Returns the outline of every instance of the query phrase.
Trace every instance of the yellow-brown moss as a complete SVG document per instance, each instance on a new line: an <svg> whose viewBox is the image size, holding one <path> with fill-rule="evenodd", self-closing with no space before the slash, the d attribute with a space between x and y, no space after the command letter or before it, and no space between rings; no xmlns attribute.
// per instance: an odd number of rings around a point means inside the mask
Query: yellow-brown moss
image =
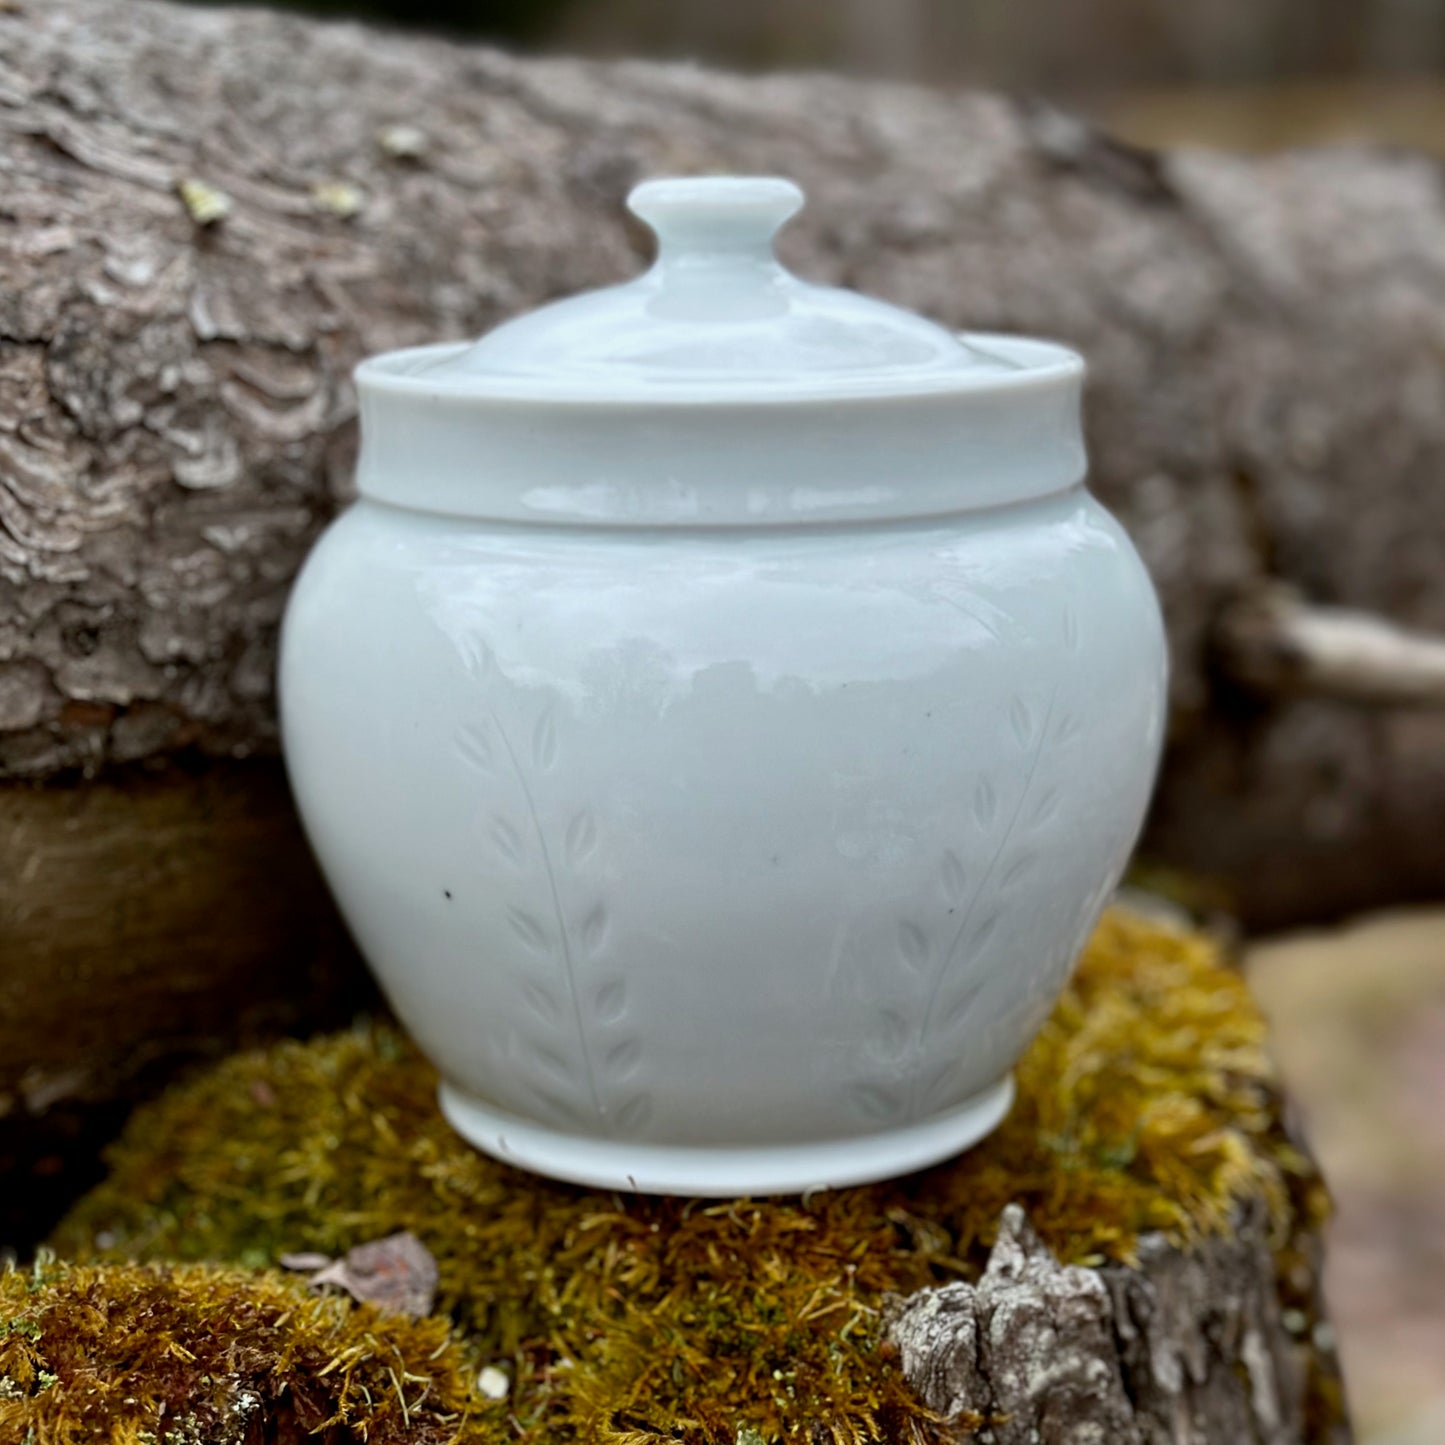
<svg viewBox="0 0 1445 1445"><path fill-rule="evenodd" d="M46 1257L32 1269L0 1271L0 1441L42 1445L220 1445L275 1436L282 1423L292 1424L296 1436L329 1430L378 1445L432 1445L485 1439L470 1388L470 1367L441 1319L416 1321L312 1294L277 1275L200 1265L67 1265ZM266 1422L272 1434L247 1434Z"/></svg>
<svg viewBox="0 0 1445 1445"><path fill-rule="evenodd" d="M269 1263L284 1249L340 1250L405 1227L427 1242L441 1266L440 1302L467 1334L478 1360L504 1363L514 1383L505 1410L491 1412L500 1439L556 1437L609 1442L778 1440L805 1430L812 1442L921 1437L934 1431L877 1339L882 1296L978 1270L1004 1204L1019 1200L1044 1240L1067 1262L1129 1261L1141 1233L1159 1229L1180 1243L1227 1226L1234 1203L1248 1196L1266 1200L1283 1250L1325 1208L1318 1180L1284 1135L1260 1017L1241 980L1205 939L1117 912L1105 918L1060 1006L1018 1069L1019 1100L1009 1120L985 1143L952 1163L896 1183L758 1205L624 1198L541 1181L479 1156L451 1132L434 1109L432 1072L394 1032L374 1028L239 1056L139 1113L112 1155L113 1175L63 1223L55 1242L71 1253Z"/></svg>

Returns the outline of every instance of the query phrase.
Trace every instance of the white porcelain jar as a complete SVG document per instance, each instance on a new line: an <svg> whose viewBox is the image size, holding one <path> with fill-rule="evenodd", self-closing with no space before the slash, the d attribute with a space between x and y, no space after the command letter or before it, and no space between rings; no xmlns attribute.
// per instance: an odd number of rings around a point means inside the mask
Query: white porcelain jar
<svg viewBox="0 0 1445 1445"><path fill-rule="evenodd" d="M717 178L648 182L629 201L659 236L657 264L633 283L549 305L467 345L429 346L376 357L361 366L360 500L325 533L295 586L284 628L281 675L284 747L305 825L351 927L400 1017L440 1070L446 1117L486 1152L553 1176L607 1187L716 1195L796 1191L892 1176L953 1154L991 1130L1010 1107L1010 1068L1048 1013L1134 844L1156 768L1164 716L1164 645L1156 597L1129 540L1083 487L1079 357L1043 341L955 334L872 299L802 283L774 260L771 237L803 199L788 181Z"/></svg>

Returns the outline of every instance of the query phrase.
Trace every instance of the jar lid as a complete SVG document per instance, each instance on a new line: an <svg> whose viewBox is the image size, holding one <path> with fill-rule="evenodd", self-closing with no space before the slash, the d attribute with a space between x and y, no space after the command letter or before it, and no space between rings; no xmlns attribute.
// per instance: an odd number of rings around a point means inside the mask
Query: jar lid
<svg viewBox="0 0 1445 1445"><path fill-rule="evenodd" d="M502 325L459 353L431 359L412 373L422 379L479 393L618 400L752 396L776 401L801 396L899 392L953 387L1017 369L1017 363L970 345L949 330L910 312L850 291L806 283L781 265L774 252L775 235L804 206L802 190L786 179L716 177L648 181L630 192L627 207L653 230L657 241L656 261L645 274L625 284L564 299Z"/></svg>
<svg viewBox="0 0 1445 1445"><path fill-rule="evenodd" d="M555 302L499 326L474 343L420 347L374 357L357 369L364 437L358 477L361 492L400 504L518 520L734 522L914 515L944 507L946 494L975 506L1076 483L1084 471L1077 403L1083 362L1064 347L1019 338L962 336L920 316L856 292L806 283L781 265L773 251L775 235L804 204L800 188L779 178L710 177L648 181L632 191L627 204L656 233L657 257L650 269L630 282ZM793 478L790 497L778 495L772 476Z"/></svg>

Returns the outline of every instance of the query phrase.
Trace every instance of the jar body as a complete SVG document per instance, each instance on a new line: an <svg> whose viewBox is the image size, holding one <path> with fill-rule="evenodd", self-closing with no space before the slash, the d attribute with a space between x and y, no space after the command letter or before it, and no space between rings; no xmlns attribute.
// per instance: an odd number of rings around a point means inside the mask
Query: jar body
<svg viewBox="0 0 1445 1445"><path fill-rule="evenodd" d="M932 1162L987 1132L1007 1106L1008 1071L1046 1016L1130 854L1153 781L1164 721L1164 645L1156 598L1128 539L1081 487L1036 500L941 518L823 527L536 527L410 512L363 499L331 527L302 571L285 620L281 681L285 749L303 819L344 913L398 1014L441 1072L448 1116L483 1148L544 1172L610 1186L736 1195L856 1182Z"/></svg>

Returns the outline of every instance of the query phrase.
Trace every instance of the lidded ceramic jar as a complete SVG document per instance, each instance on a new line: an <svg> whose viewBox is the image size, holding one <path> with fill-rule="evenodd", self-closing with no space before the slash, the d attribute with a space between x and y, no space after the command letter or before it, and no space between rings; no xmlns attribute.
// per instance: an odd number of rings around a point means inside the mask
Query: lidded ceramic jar
<svg viewBox="0 0 1445 1445"><path fill-rule="evenodd" d="M881 302L799 281L774 260L771 238L803 200L788 181L721 178L649 182L629 202L658 235L657 263L633 283L551 304L468 345L428 346L375 357L357 370L363 424L357 503L326 531L295 586L284 628L280 685L285 749L303 819L344 913L398 1014L442 1074L441 1105L458 1131L491 1154L549 1175L607 1187L723 1196L805 1190L890 1176L939 1160L986 1135L1009 1109L1011 1066L1047 1015L1133 846L1156 769L1164 715L1164 644L1155 593L1127 537L1085 490L1078 355L1045 341L955 334Z"/></svg>

